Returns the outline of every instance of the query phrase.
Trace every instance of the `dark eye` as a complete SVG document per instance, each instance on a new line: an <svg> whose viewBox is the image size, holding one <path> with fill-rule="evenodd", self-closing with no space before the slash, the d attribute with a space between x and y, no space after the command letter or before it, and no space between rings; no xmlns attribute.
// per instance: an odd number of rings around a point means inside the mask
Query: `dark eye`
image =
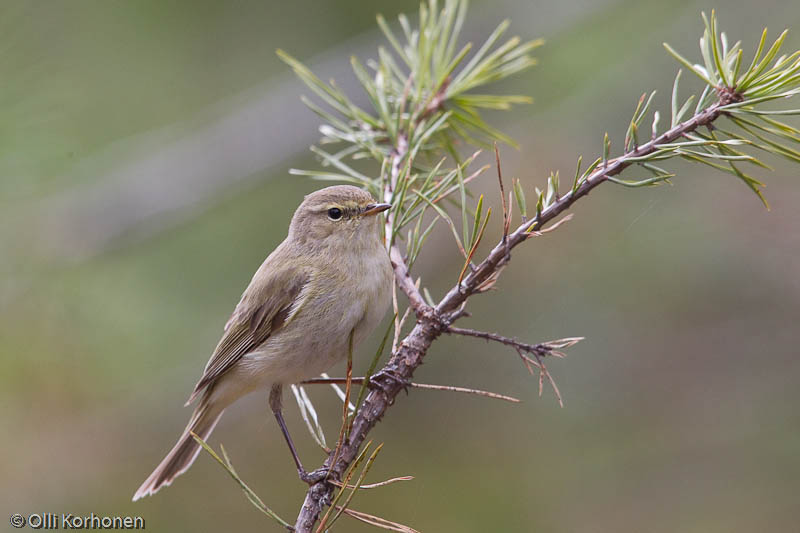
<svg viewBox="0 0 800 533"><path fill-rule="evenodd" d="M338 220L342 218L343 213L341 209L334 207L335 208L330 208L327 213L328 213L328 217L332 220Z"/></svg>

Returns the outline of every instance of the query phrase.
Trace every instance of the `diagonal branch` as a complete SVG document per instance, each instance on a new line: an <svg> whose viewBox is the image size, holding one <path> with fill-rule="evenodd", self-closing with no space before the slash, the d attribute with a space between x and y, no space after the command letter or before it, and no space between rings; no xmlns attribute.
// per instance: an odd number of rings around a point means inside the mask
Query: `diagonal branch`
<svg viewBox="0 0 800 533"><path fill-rule="evenodd" d="M655 153L660 145L672 142L704 126L709 125L722 115L721 107L727 103L721 100L685 122L678 124L666 132L633 150L618 157L607 161L607 165L598 168L575 190L567 193L528 221L522 223L508 238L507 243L499 242L485 259L458 284L450 290L435 308L436 312L442 315L453 312L466 301L469 296L475 293L480 286L492 276L507 257L508 251L525 241L532 230L540 230L596 187L622 172L626 168L635 163L638 158Z"/></svg>
<svg viewBox="0 0 800 533"><path fill-rule="evenodd" d="M370 391L354 420L351 432L334 464L334 456L330 453L323 466L331 469L333 478L339 478L355 458L370 431L384 415L419 366L432 343L443 333L447 332L462 306L472 294L479 292L481 286L498 273L508 259L510 250L527 240L531 232L540 230L596 187L619 174L639 158L657 151L659 145L671 142L712 123L724 113L721 107L730 102L720 100L685 122L679 123L663 134L614 159L609 159L606 164L593 171L580 185L522 224L502 242L498 243L481 263L448 292L435 308L428 305L414 283L398 246L394 243L389 250L397 285L407 295L418 321L380 372L383 376L392 375L395 379L385 381L382 388ZM329 501L335 487L332 483L323 480L309 487L295 526L298 532L310 532L318 519L324 505ZM407 142L399 142L390 158L390 175L384 194L385 201L391 201L408 149ZM387 242L391 242L391 213L387 218Z"/></svg>
<svg viewBox="0 0 800 533"><path fill-rule="evenodd" d="M490 140L505 140L505 136L481 120L477 108L503 109L525 100L512 96L478 95L470 90L533 65L534 60L528 54L538 43L520 44L514 39L488 53L509 24L503 22L460 71L453 71L470 50L468 45L456 56L445 39L429 40L415 37L433 35L458 17L446 7L440 21L423 5L420 18L424 28L410 36L408 46L400 45L391 30L379 19L383 31L410 72L405 76L394 60L383 55L372 81L357 62L353 65L373 103L376 113L370 114L354 106L334 85L328 86L291 58L284 58L321 98L346 119L342 120L318 108L313 108L331 123L323 129L324 141L349 143L362 153L368 153L384 165L379 181L368 177L343 164L340 156L317 152L343 173L304 172L309 175L358 183L376 192L395 207L386 219L385 235L397 287L405 293L417 319L411 331L394 348L390 359L374 379L381 387L370 391L353 419L352 428L338 454L330 453L323 465L338 482L354 468L369 433L408 384L434 341L444 333L455 333L500 342L516 349L531 372L538 367L540 394L544 378L550 382L560 403L560 394L541 358L578 341L577 337L537 346L494 334L451 327L464 314L468 298L493 286L517 245L567 219L558 217L599 185L608 181L632 188L667 181L673 175L647 162L680 157L732 173L760 196L761 183L736 167L742 161L764 166L762 162L732 147L747 144L800 163L800 152L790 147L800 142L800 131L767 115L800 114L800 109L760 110L754 105L800 94L800 51L776 58L785 33L764 53L764 34L751 66L740 74L740 44L718 46L714 12L700 45L707 66L695 66L667 46L669 52L706 83L692 117L683 121L693 97L678 107L678 76L673 87L670 129L658 136L659 112L654 111L650 141L640 144L639 132L654 95L641 98L627 132L622 155L611 159L609 134L604 137L602 155L581 176L580 159L573 186L564 196L558 193L558 173L550 176L546 192L539 191L535 217L528 218L521 187L514 188L523 222L509 234L510 208L504 207L503 238L476 267L470 264L478 238L481 204L479 199L466 267L456 283L436 305L428 304L408 271L418 249L407 264L393 233L418 216L418 224L408 241L422 243L440 216L446 220L462 253L465 249L451 219L434 201L460 188L464 242L469 235L461 164L437 182L438 165L424 179L412 173L412 159L420 155L456 154L456 144L475 141L473 133ZM311 532L325 505L335 507L333 482L324 480L310 486L295 526L298 532ZM616 176L637 162L656 176L632 183ZM729 116L743 134L719 129L719 139L711 125L722 115ZM421 234L419 225L428 206L436 210L438 216ZM454 0L446 6L464 8L465 3ZM404 94L398 99L397 89L405 82ZM412 76L415 81L414 97L410 93ZM785 145L764 135L778 137ZM708 134L697 130L708 126ZM404 198L411 191L414 200Z"/></svg>

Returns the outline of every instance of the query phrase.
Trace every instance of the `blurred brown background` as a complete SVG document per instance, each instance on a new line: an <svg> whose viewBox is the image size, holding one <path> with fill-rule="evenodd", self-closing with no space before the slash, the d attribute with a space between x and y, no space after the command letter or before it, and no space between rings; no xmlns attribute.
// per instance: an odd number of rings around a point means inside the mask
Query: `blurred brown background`
<svg viewBox="0 0 800 533"><path fill-rule="evenodd" d="M61 512L144 516L149 531L278 531L245 498L220 467L203 454L189 473L155 497L133 504L130 496L176 439L189 414L184 402L252 272L285 234L289 217L304 194L322 184L287 175L289 167L315 167L306 149L316 138L317 118L296 98L304 90L273 52L283 47L323 74L352 87L348 55L371 56L379 40L373 15L416 11L415 2L166 2L4 2L0 9L0 347L3 371L0 375L0 499L3 513ZM386 445L369 478L414 475L416 480L358 494L352 507L411 525L422 531L673 532L796 531L800 485L800 370L797 321L800 316L800 167L773 160L775 173L760 172L772 210L767 212L740 181L680 163L674 185L635 191L606 184L576 206L574 221L516 252L495 293L474 298L466 325L537 341L579 335L588 338L550 367L566 400L561 410L550 393L538 400L535 383L510 349L447 337L436 343L416 377L421 381L484 388L522 397L522 405L446 393L415 391L397 403L372 435ZM595 158L607 130L618 148L638 96L655 87L663 118L677 66L661 47L663 40L695 59L705 1L473 2L466 34L478 40L508 16L514 33L548 40L537 54L542 64L503 89L533 95L536 103L493 119L520 141L521 151L503 148L505 176L520 177L529 192L554 168L571 177L577 155ZM229 410L210 442L225 443L239 472L273 509L293 521L304 492L262 395L254 396ZM791 1L717 2L721 24L732 40L744 39L747 60L761 29L793 28L786 50L800 49L800 4ZM444 230L415 268L438 296L459 275L458 257ZM288 397L288 421L308 466L323 459ZM338 426L339 403L326 387L311 391L331 439ZM498 205L493 174L477 185ZM367 527L342 517L340 531L368 531ZM696 85L685 72L684 96ZM374 337L360 359L377 345Z"/></svg>

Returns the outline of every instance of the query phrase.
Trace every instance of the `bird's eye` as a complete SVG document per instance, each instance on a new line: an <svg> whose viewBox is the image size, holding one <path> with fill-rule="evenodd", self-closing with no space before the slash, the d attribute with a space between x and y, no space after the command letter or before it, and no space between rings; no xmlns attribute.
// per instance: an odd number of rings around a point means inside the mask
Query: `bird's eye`
<svg viewBox="0 0 800 533"><path fill-rule="evenodd" d="M335 208L330 208L327 213L329 218L330 219L335 221L341 219L343 214L342 210L338 208L334 207Z"/></svg>

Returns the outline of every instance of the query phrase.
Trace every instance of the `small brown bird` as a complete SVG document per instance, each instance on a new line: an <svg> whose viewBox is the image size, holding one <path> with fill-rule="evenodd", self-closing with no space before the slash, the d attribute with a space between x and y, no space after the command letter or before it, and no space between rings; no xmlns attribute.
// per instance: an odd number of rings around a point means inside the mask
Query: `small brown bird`
<svg viewBox="0 0 800 533"><path fill-rule="evenodd" d="M376 203L370 194L356 187L343 185L325 188L308 195L294 213L287 237L267 258L255 274L225 327L224 333L186 405L199 400L189 423L174 447L135 493L133 501L156 492L190 467L201 449L190 433L207 439L227 406L251 392L270 389L270 405L293 455L300 477L308 482L310 475L303 469L281 414L282 386L317 376L347 356L351 334L355 345L365 339L380 321L389 305L393 276L387 251L380 237L380 213L388 209L390 204Z"/></svg>

